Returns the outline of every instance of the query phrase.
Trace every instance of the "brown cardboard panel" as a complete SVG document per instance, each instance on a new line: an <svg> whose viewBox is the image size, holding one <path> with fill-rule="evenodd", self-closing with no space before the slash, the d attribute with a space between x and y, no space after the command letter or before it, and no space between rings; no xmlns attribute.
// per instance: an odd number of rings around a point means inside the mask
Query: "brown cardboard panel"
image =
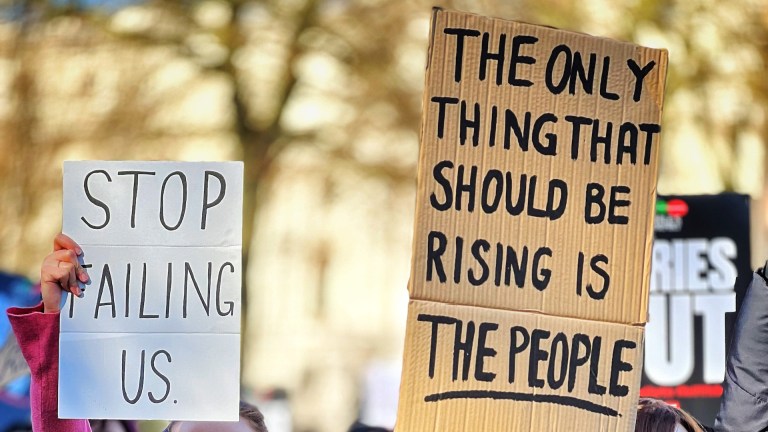
<svg viewBox="0 0 768 432"><path fill-rule="evenodd" d="M643 329L629 325L595 322L530 313L441 304L427 301L410 301L405 352L396 432L541 431L633 431L642 365Z"/></svg>
<svg viewBox="0 0 768 432"><path fill-rule="evenodd" d="M667 52L601 38L459 12L435 10L425 89L410 294L415 299L524 311L618 323L641 324L647 320L648 281L662 100L667 60Z"/></svg>

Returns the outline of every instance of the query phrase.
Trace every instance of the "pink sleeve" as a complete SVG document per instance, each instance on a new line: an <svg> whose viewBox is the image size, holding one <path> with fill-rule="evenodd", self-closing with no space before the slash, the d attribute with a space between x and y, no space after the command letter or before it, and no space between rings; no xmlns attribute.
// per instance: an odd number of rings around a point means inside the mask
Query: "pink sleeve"
<svg viewBox="0 0 768 432"><path fill-rule="evenodd" d="M31 369L31 378L30 399L33 431L38 432L92 432L87 420L60 420L57 413L58 405L59 313L44 313L42 303L36 306L27 308L14 307L7 309L7 314L23 355Z"/></svg>

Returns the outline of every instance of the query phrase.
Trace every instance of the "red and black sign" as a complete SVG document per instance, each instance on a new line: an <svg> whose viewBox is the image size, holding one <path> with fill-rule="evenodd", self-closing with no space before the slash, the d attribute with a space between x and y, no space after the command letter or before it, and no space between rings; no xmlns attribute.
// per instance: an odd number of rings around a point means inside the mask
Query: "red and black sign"
<svg viewBox="0 0 768 432"><path fill-rule="evenodd" d="M749 196L735 194L723 194L707 196L659 196L656 208L655 230L650 287L649 320L646 330L645 357L641 396L663 399L687 410L706 425L711 425L719 408L728 345L737 307L751 278L750 245Z"/></svg>

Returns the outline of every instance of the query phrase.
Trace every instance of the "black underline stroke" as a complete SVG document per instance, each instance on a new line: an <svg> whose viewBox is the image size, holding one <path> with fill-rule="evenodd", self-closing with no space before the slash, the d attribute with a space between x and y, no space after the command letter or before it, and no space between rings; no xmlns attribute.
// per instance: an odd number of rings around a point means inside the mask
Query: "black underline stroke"
<svg viewBox="0 0 768 432"><path fill-rule="evenodd" d="M436 402L444 400L457 399L482 399L509 400L529 402L546 403L568 406L603 415L613 417L622 417L617 411L611 408L581 399L567 396L533 394L514 392L473 390L465 391L450 391L441 393L437 393L425 396L424 402Z"/></svg>

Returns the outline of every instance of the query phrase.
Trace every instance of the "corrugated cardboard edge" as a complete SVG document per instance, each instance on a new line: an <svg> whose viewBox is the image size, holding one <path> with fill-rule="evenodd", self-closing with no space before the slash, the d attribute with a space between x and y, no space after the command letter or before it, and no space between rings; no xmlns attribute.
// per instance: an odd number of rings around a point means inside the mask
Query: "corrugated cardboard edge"
<svg viewBox="0 0 768 432"><path fill-rule="evenodd" d="M423 113L428 105L429 101L429 93L426 91L429 77L429 71L432 61L432 54L434 46L434 41L436 29L435 24L437 20L437 15L444 10L436 6L432 8L430 24L428 47L424 80L424 86L425 90L422 95L422 118L420 122L419 145L419 152L416 177L417 181L416 187L416 191L420 190L420 182L423 177L420 172L426 164L424 163L425 153L423 142L425 141L426 126ZM414 206L415 210L414 215L411 253L413 254L413 247L416 243L416 233L421 219L418 203L419 197L417 192L414 198ZM408 284L409 299L414 299L412 286L413 280L409 279Z"/></svg>
<svg viewBox="0 0 768 432"><path fill-rule="evenodd" d="M432 24L437 16L440 12L451 13L460 13L465 15L469 15L484 19L495 21L512 22L525 25L545 28L579 36L586 36L595 39L608 41L613 44L617 43L664 52L665 68L667 67L668 50L664 48L645 47L633 42L621 39L617 39L604 36L598 36L583 32L530 22L493 16L481 15L476 13L464 11L457 9L452 9L448 10L439 6L433 6L432 11ZM434 37L434 28L430 25L430 44ZM659 99L659 104L663 101ZM431 53L431 47L428 52ZM664 79L667 78L665 74Z"/></svg>
<svg viewBox="0 0 768 432"><path fill-rule="evenodd" d="M659 65L659 68L663 66L664 74L658 74L658 81L654 87L656 91L655 98L659 111L659 124L663 124L663 105L668 72L668 58L669 54L668 49L658 49L661 55L659 57L663 65ZM650 282L653 248L655 210L647 214L651 234L646 238L645 253L643 260L644 278L643 282L645 286L649 286ZM656 177L653 182L651 195L647 198L655 204L656 198L658 194L658 174L661 149L656 152L656 157L653 163L655 167ZM641 302L643 307L646 312L646 322L648 321L650 312L649 309L649 295L646 295ZM635 325L645 326L645 323L631 323ZM658 145L662 144L661 137ZM662 125L662 134L664 128ZM650 288L648 293L650 295Z"/></svg>

